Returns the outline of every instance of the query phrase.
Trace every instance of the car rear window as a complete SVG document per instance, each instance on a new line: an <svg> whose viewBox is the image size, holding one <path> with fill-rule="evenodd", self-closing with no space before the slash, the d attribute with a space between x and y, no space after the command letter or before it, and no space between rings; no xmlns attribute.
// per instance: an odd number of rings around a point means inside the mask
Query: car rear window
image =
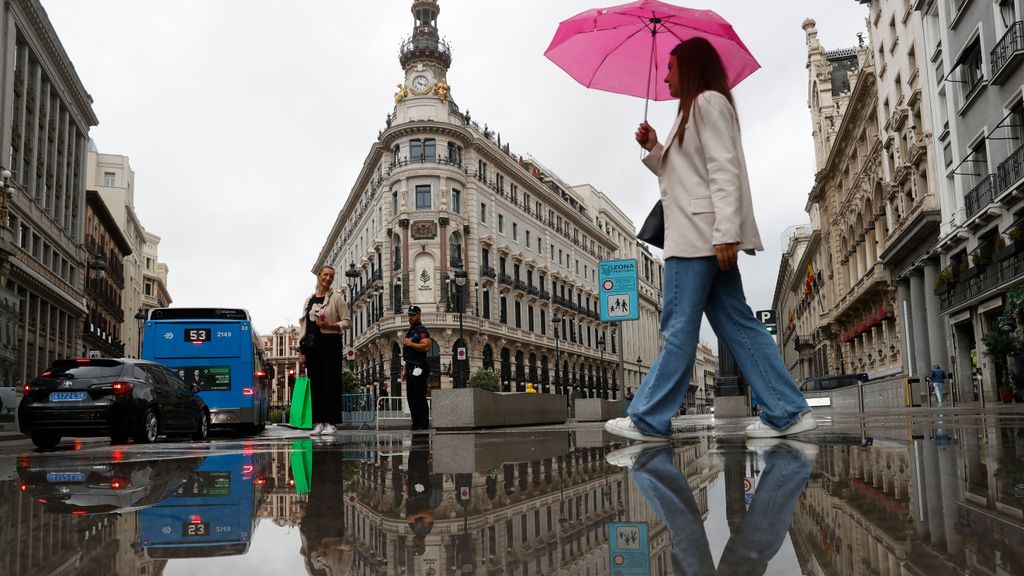
<svg viewBox="0 0 1024 576"><path fill-rule="evenodd" d="M62 377L75 379L98 378L116 376L121 374L123 366L120 361L100 359L98 360L58 360L51 367L48 374L43 374L52 377Z"/></svg>

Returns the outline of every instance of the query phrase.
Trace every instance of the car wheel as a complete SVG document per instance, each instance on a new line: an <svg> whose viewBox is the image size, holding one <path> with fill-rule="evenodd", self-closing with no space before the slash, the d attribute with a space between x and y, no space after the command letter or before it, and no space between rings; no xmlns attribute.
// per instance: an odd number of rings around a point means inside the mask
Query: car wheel
<svg viewBox="0 0 1024 576"><path fill-rule="evenodd" d="M152 409L147 409L139 426L134 435L135 443L152 443L157 440L159 433L160 425L157 413Z"/></svg>
<svg viewBox="0 0 1024 576"><path fill-rule="evenodd" d="M192 440L199 441L206 440L209 431L210 421L210 417L208 413L204 411L202 414L200 423L196 431L191 436Z"/></svg>
<svg viewBox="0 0 1024 576"><path fill-rule="evenodd" d="M48 449L53 448L58 445L61 439L61 436L57 434L44 432L34 432L31 436L32 441L35 446L42 449Z"/></svg>

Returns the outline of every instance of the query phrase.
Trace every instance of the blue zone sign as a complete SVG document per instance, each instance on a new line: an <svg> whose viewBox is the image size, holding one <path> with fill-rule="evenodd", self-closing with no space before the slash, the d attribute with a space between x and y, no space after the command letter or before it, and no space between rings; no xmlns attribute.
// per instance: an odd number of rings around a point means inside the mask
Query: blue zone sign
<svg viewBox="0 0 1024 576"><path fill-rule="evenodd" d="M615 322L639 319L638 272L637 260L633 259L603 261L599 263L599 303L601 322Z"/></svg>
<svg viewBox="0 0 1024 576"><path fill-rule="evenodd" d="M649 563L649 548L648 527L647 523L607 523L610 560L609 564L611 568L610 573L614 576L649 576L650 572Z"/></svg>

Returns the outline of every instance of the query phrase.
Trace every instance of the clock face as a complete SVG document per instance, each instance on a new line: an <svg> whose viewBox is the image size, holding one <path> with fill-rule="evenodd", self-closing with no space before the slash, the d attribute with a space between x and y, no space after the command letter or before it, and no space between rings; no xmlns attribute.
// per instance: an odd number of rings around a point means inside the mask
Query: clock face
<svg viewBox="0 0 1024 576"><path fill-rule="evenodd" d="M413 80L411 85L413 90L419 92L423 92L427 89L429 82L426 76L418 75Z"/></svg>

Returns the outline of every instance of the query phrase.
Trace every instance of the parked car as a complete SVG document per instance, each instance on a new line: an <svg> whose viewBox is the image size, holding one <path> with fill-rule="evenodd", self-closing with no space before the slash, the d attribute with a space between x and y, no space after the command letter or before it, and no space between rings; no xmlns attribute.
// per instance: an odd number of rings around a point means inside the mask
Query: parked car
<svg viewBox="0 0 1024 576"><path fill-rule="evenodd" d="M51 448L57 445L63 436L88 437L109 436L114 443L124 443L131 437L138 443L155 442L160 435L186 435L197 441L205 439L209 430L210 416L209 409L198 394L198 386L188 387L176 373L154 362L134 359L100 359L58 360L46 371L24 386L23 397L19 407L19 421L21 432L31 435L33 443L39 448Z"/></svg>
<svg viewBox="0 0 1024 576"><path fill-rule="evenodd" d="M182 485L193 479L195 470L206 458L197 457L126 461L110 461L109 455L80 458L42 459L26 458L19 464L20 490L43 503L46 511L52 514L92 514L129 513L159 504L179 491Z"/></svg>

